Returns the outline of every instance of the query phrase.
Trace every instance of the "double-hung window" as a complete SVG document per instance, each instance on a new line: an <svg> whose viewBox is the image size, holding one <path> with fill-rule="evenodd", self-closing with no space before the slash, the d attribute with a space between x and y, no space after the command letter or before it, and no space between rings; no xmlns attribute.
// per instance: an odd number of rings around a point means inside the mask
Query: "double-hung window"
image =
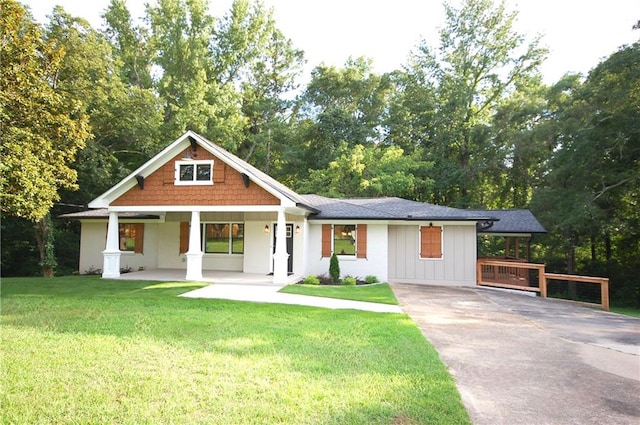
<svg viewBox="0 0 640 425"><path fill-rule="evenodd" d="M175 166L175 185L213 185L213 160L185 160L183 161L176 161Z"/></svg>
<svg viewBox="0 0 640 425"><path fill-rule="evenodd" d="M203 226L203 252L213 254L243 254L244 250L244 223L205 223Z"/></svg>
<svg viewBox="0 0 640 425"><path fill-rule="evenodd" d="M119 250L124 252L143 253L144 223L121 223L119 226Z"/></svg>
<svg viewBox="0 0 640 425"><path fill-rule="evenodd" d="M334 252L338 255L356 256L356 242L357 238L356 231L356 225L334 225L333 227L334 233L333 238Z"/></svg>

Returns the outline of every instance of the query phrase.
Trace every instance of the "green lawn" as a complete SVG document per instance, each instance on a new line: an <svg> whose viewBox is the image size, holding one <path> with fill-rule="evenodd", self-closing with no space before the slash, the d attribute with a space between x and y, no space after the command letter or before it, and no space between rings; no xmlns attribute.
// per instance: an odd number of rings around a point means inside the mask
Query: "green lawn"
<svg viewBox="0 0 640 425"><path fill-rule="evenodd" d="M393 292L387 283L380 284L352 286L342 285L314 285L298 284L285 286L280 292L295 294L317 296L342 299L373 302L380 303L397 305L398 303Z"/></svg>
<svg viewBox="0 0 640 425"><path fill-rule="evenodd" d="M161 284L151 282L102 280L97 277L2 279L1 351L2 423L47 424L51 423L206 424L469 424L469 419L450 375L429 343L406 315L330 310L309 307L181 298L175 296L189 289L185 283Z"/></svg>
<svg viewBox="0 0 640 425"><path fill-rule="evenodd" d="M638 309L630 307L612 307L611 306L610 311L616 313L640 318L640 309Z"/></svg>

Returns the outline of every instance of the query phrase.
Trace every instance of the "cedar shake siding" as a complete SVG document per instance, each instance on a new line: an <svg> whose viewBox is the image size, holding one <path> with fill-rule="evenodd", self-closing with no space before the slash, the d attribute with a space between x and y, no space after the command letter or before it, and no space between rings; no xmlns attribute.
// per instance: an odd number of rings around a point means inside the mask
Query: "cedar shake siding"
<svg viewBox="0 0 640 425"><path fill-rule="evenodd" d="M112 206L127 206L222 205L279 205L280 201L253 182L249 182L249 188L245 187L241 174L205 150L199 149L197 160L213 160L213 185L175 185L175 162L182 160L183 152L177 155L152 174L146 177L144 181L144 190L137 185L111 203Z"/></svg>

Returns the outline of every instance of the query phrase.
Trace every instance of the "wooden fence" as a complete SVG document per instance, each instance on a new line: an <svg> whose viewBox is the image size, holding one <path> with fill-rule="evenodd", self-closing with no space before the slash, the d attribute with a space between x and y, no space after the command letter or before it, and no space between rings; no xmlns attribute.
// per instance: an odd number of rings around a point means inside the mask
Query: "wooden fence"
<svg viewBox="0 0 640 425"><path fill-rule="evenodd" d="M600 305L603 310L609 311L609 278L581 276L565 274L547 273L544 264L538 264L515 261L484 259L477 259L477 284L481 286L488 286L536 292L540 293L541 297L547 298L547 282L549 279L572 282L578 282L600 284ZM537 270L537 283L534 275L532 277L532 270Z"/></svg>

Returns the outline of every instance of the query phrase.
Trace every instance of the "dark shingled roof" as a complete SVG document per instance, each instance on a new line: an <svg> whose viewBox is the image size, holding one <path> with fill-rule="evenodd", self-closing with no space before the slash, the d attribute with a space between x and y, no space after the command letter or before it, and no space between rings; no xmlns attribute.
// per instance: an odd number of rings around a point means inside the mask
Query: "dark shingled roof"
<svg viewBox="0 0 640 425"><path fill-rule="evenodd" d="M547 233L546 229L539 223L531 211L523 209L513 210L476 210L477 213L490 215L498 219L499 221L494 222L492 226L481 231L483 233Z"/></svg>
<svg viewBox="0 0 640 425"><path fill-rule="evenodd" d="M465 210L412 201L395 197L371 198L329 198L317 195L300 195L305 199L306 203L319 211L317 214L311 214L309 220L336 219L398 220L466 220L475 221L492 220L496 218L487 212Z"/></svg>

